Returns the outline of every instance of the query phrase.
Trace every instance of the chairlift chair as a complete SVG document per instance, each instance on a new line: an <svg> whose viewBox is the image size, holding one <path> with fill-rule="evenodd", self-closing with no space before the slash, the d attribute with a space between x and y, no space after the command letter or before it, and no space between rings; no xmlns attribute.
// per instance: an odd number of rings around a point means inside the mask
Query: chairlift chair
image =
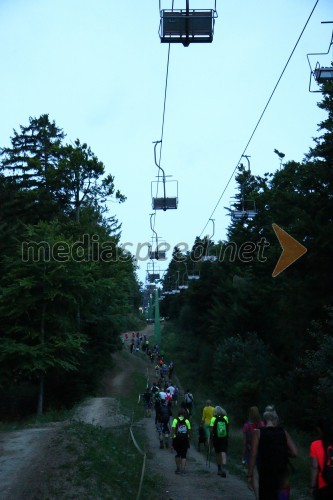
<svg viewBox="0 0 333 500"><path fill-rule="evenodd" d="M217 260L217 256L212 254L211 255L210 247L210 243L215 233L215 219L210 218L209 220L212 221L213 225L213 231L212 235L208 238L207 248L206 250L206 254L202 256L200 260L203 262L216 262Z"/></svg>
<svg viewBox="0 0 333 500"><path fill-rule="evenodd" d="M160 274L158 273L154 273L148 272L148 280L150 283L154 283L156 281L160 279Z"/></svg>
<svg viewBox="0 0 333 500"><path fill-rule="evenodd" d="M160 0L160 25L159 32L161 43L182 43L186 48L191 43L211 43L213 40L215 18L217 18L216 4L216 0L212 9L189 9L189 0L186 0L186 9L162 9Z"/></svg>
<svg viewBox="0 0 333 500"><path fill-rule="evenodd" d="M216 255L206 255L201 258L202 263L203 262L216 262L218 260Z"/></svg>
<svg viewBox="0 0 333 500"><path fill-rule="evenodd" d="M318 60L314 69L312 68L309 56L324 56L329 54L330 50L333 45L333 30L332 33L330 43L327 52L323 53L311 53L307 54L307 59L309 64L310 70L309 91L313 93L321 92L321 88L313 89L312 84L312 78L316 81L318 85L324 84L324 83L333 81L333 62L331 62L331 66L321 66ZM321 24L333 23L333 22L324 22Z"/></svg>
<svg viewBox="0 0 333 500"><path fill-rule="evenodd" d="M231 207L229 210L231 217L232 221L239 221L245 218L249 219L253 219L257 214L256 206L255 205L255 201L251 200L243 200L241 208L236 208L235 204L231 205Z"/></svg>
<svg viewBox="0 0 333 500"><path fill-rule="evenodd" d="M158 238L159 240L157 233L154 228L152 220L155 214L153 213L151 214L150 215L150 225L151 229L154 234L152 238L152 243L156 242L155 243L156 247L155 245L156 250L152 250L152 246L149 246L149 252L148 250L149 258L152 260L166 260L166 252L165 250L161 250L161 247L166 247L166 243L158 243Z"/></svg>
<svg viewBox="0 0 333 500"><path fill-rule="evenodd" d="M152 260L166 260L166 252L158 249L154 251L150 250L149 253L149 258Z"/></svg>
<svg viewBox="0 0 333 500"><path fill-rule="evenodd" d="M198 271L194 271L190 272L189 270L188 275L188 280L191 281L195 281L200 279L200 272Z"/></svg>
<svg viewBox="0 0 333 500"><path fill-rule="evenodd" d="M161 210L165 211L171 209L178 209L178 182L175 180L167 180L164 169L157 163L156 150L157 144L161 144L161 141L156 141L154 148L154 157L155 163L159 170L162 174L162 178L163 196L158 196L159 189L161 182L159 173L158 177L158 181L152 181L151 185L151 189L152 205L153 210ZM173 188L172 196L171 197L169 191L172 186ZM168 192L169 196L167 196L167 191L166 186L168 183Z"/></svg>

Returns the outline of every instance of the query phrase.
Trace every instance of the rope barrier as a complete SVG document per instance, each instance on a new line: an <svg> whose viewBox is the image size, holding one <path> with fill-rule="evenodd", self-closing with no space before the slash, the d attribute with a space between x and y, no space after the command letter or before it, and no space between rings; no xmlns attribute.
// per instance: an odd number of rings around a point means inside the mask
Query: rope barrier
<svg viewBox="0 0 333 500"><path fill-rule="evenodd" d="M132 429L132 427L130 427L130 433L133 443L140 454L145 455L145 452L142 451L137 442L134 436Z"/></svg>
<svg viewBox="0 0 333 500"><path fill-rule="evenodd" d="M136 500L140 500L139 499L141 495L142 486L143 482L144 476L146 465L146 454L144 454L142 470L138 493L136 499Z"/></svg>

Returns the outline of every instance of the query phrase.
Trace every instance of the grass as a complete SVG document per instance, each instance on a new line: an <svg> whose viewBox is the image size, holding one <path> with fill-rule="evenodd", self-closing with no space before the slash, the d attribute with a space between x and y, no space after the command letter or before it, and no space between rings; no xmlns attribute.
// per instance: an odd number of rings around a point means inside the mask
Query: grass
<svg viewBox="0 0 333 500"><path fill-rule="evenodd" d="M113 429L107 429L80 422L72 422L67 430L68 450L70 457L68 468L73 478L73 487L85 492L86 498L120 499L124 497L124 490L127 498L136 498L140 481L143 459L129 439L128 427ZM152 493L154 486L154 477L145 477L142 494L144 498Z"/></svg>
<svg viewBox="0 0 333 500"><path fill-rule="evenodd" d="M69 409L71 410L66 409L60 410L50 410L46 412L41 416L33 415L19 421L15 422L0 422L0 432L6 432L21 430L27 428L42 427L40 426L46 425L52 422L59 422L69 420L73 415L75 408Z"/></svg>

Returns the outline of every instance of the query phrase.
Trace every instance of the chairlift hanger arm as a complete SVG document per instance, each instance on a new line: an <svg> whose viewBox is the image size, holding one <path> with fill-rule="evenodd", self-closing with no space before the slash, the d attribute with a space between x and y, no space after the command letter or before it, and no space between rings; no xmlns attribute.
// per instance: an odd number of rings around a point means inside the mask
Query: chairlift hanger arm
<svg viewBox="0 0 333 500"><path fill-rule="evenodd" d="M166 189L165 182L166 184L165 176L165 172L164 170L157 161L156 149L158 144L161 144L161 148L162 146L162 140L160 140L154 142L154 159L155 163L158 168L162 173L163 188L163 192L164 200L166 199Z"/></svg>
<svg viewBox="0 0 333 500"><path fill-rule="evenodd" d="M311 72L313 72L312 69L311 62L310 64L309 56L324 55L328 55L333 44L333 31L332 29L331 39L328 48L326 52L316 53L309 53L307 54L307 58ZM333 21L325 21L320 24L332 24L333 22Z"/></svg>
<svg viewBox="0 0 333 500"><path fill-rule="evenodd" d="M155 214L153 213L151 214L150 215L150 226L152 231L155 235L156 247L158 244L158 236L156 231L154 230L152 222L152 218Z"/></svg>
<svg viewBox="0 0 333 500"><path fill-rule="evenodd" d="M162 142L160 139L159 141L155 141L153 142L154 146L154 157L155 165L162 171L163 179L165 178L165 172L164 170L157 161L156 149L158 144L162 144Z"/></svg>

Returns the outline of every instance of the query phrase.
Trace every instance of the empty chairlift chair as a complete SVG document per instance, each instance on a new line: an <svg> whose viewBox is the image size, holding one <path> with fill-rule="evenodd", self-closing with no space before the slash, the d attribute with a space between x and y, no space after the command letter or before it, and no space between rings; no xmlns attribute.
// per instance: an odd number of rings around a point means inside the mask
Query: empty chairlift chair
<svg viewBox="0 0 333 500"><path fill-rule="evenodd" d="M242 206L238 208L235 204L231 206L230 211L231 219L234 221L239 221L245 218L249 219L253 219L257 214L256 205L255 207L255 202L250 200L246 200L242 202Z"/></svg>
<svg viewBox="0 0 333 500"><path fill-rule="evenodd" d="M189 46L190 43L211 43L213 39L215 18L217 17L216 4L216 0L212 9L189 9L189 0L186 0L186 9L161 9L161 0L160 1L160 25L159 34L162 43L181 43L185 46Z"/></svg>
<svg viewBox="0 0 333 500"><path fill-rule="evenodd" d="M158 181L152 181L151 186L152 206L153 210L161 210L165 211L171 209L178 209L178 182L175 180L167 181L165 173L163 168L158 164L156 156L156 150L157 144L161 144L161 141L156 141L154 148L154 155L155 163L161 173L158 177ZM168 197L167 194L167 190L166 186L168 183ZM172 196L170 196L170 191L172 188ZM162 189L162 197L160 192Z"/></svg>

